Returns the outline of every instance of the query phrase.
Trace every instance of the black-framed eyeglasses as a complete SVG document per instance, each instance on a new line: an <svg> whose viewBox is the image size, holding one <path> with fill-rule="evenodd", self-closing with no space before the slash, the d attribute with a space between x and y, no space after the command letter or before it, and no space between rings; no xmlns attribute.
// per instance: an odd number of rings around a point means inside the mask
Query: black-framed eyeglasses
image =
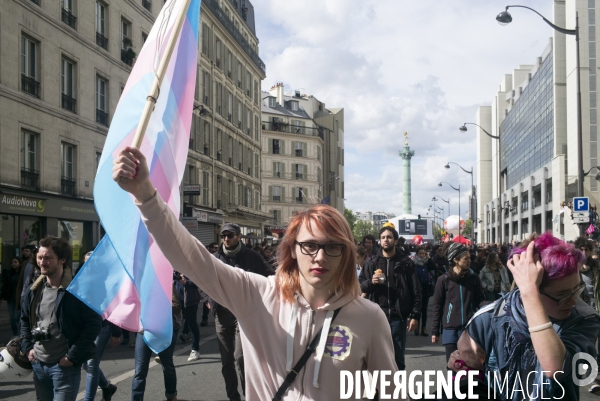
<svg viewBox="0 0 600 401"><path fill-rule="evenodd" d="M325 254L331 257L337 257L341 255L346 245L340 244L319 244L312 242L301 242L295 241L295 244L299 245L302 253L306 255L314 256L318 253L320 249L324 250Z"/></svg>
<svg viewBox="0 0 600 401"><path fill-rule="evenodd" d="M580 284L575 291L568 295L559 299L553 297L547 294L540 289L540 293L544 295L557 303L558 306L561 306L568 302L572 297L576 299L580 296L585 288L585 283L581 282Z"/></svg>
<svg viewBox="0 0 600 401"><path fill-rule="evenodd" d="M222 239L226 238L231 239L237 234L231 233L227 233L229 234L221 234L220 238L221 237Z"/></svg>

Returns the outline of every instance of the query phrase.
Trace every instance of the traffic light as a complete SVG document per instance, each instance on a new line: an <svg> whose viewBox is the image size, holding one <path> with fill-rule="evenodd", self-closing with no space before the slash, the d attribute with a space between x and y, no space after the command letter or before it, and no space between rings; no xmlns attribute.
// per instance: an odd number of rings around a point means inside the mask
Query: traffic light
<svg viewBox="0 0 600 401"><path fill-rule="evenodd" d="M421 220L421 216L419 213L418 218L418 220Z"/></svg>

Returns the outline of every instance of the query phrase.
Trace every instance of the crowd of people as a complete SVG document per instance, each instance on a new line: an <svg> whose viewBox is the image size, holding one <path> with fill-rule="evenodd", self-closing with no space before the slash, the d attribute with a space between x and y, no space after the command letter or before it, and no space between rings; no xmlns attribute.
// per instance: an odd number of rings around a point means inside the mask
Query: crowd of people
<svg viewBox="0 0 600 401"><path fill-rule="evenodd" d="M201 244L176 220L149 181L144 158L135 148L122 151L114 170L114 179L133 196L150 233L177 272L173 274L172 308L173 330L171 345L153 358L162 365L166 400L177 400L177 372L172 358L176 341L191 342L190 362L201 358L199 325L206 325L210 312L214 317L226 394L230 400L241 400L240 387L247 400L288 399L328 400L340 398L340 370L405 371L407 333L428 337L445 347L447 368L454 372L478 370L484 375L506 375L509 388L528 392L543 385L556 399L563 391L567 399L579 399L579 390L572 378L571 358L582 351L595 357L600 321L596 308L600 305L599 264L595 242L580 237L571 245L547 233L513 245L408 244L391 224L386 224L376 233L355 241L343 215L325 204L295 214L279 244L244 244L241 228L232 222L221 226L219 243ZM130 343L129 333L106 321L65 289L76 273L69 268L72 251L65 239L48 236L35 245L23 248L21 257L12 259L10 267L2 272L1 298L7 301L12 333L15 337L0 354L12 360L19 373L32 371L38 400L75 400L83 371L86 375L86 400L93 400L98 390L109 401L118 389L103 374L100 364L106 346ZM143 340L134 341L135 371L131 386L132 400L143 400L152 352ZM534 381L521 382L517 379L533 373ZM600 391L596 382L588 390ZM502 393L498 399L514 399Z"/></svg>

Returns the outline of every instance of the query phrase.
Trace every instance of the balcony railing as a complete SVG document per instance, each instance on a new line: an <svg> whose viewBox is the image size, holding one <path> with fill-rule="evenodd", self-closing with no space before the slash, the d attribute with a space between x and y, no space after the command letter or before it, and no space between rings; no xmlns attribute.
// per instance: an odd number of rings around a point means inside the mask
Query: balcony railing
<svg viewBox="0 0 600 401"><path fill-rule="evenodd" d="M128 51L132 49L126 49L128 50L122 49L121 50L121 60L126 64L130 66L132 66L134 57L130 51Z"/></svg>
<svg viewBox="0 0 600 401"><path fill-rule="evenodd" d="M108 42L108 38L105 37L102 33L96 32L96 41L97 45L107 50Z"/></svg>
<svg viewBox="0 0 600 401"><path fill-rule="evenodd" d="M96 109L96 122L106 126L108 126L108 113L105 112L105 111L98 109Z"/></svg>
<svg viewBox="0 0 600 401"><path fill-rule="evenodd" d="M314 136L324 139L323 133L317 128L300 126L295 126L280 122L268 122L262 121L262 129L263 131L267 130L279 132L283 132L295 134L299 135Z"/></svg>
<svg viewBox="0 0 600 401"><path fill-rule="evenodd" d="M264 74L266 74L265 65L256 52L250 45L233 23L224 12L219 5L217 0L204 0L203 2L238 43L245 52L255 64L262 72Z"/></svg>
<svg viewBox="0 0 600 401"><path fill-rule="evenodd" d="M67 10L63 8L62 11L62 21L66 24L70 26L71 28L76 29L76 21L77 19L70 10Z"/></svg>
<svg viewBox="0 0 600 401"><path fill-rule="evenodd" d="M151 11L151 2L147 0L142 0L142 3L143 7L149 11Z"/></svg>
<svg viewBox="0 0 600 401"><path fill-rule="evenodd" d="M76 113L76 99L73 98L63 93L62 96L62 108L74 112L72 113Z"/></svg>
<svg viewBox="0 0 600 401"><path fill-rule="evenodd" d="M22 91L34 96L38 98L40 97L40 82L37 81L33 78L22 74Z"/></svg>
<svg viewBox="0 0 600 401"><path fill-rule="evenodd" d="M25 168L21 168L21 186L27 188L32 189L39 190L39 171Z"/></svg>
<svg viewBox="0 0 600 401"><path fill-rule="evenodd" d="M72 178L66 177L61 177L61 193L65 195L74 196L76 195L76 180Z"/></svg>

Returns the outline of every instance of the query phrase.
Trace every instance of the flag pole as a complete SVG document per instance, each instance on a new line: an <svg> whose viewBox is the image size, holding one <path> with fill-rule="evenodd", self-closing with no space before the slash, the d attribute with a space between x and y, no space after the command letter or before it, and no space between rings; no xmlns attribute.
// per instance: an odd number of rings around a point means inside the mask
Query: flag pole
<svg viewBox="0 0 600 401"><path fill-rule="evenodd" d="M146 131L150 117L154 109L159 94L159 90L163 80L170 60L177 41L180 35L185 17L190 4L191 0L181 0L186 3L182 8L180 14L176 16L176 21L174 25L174 30L167 44L164 57L160 61L160 63L155 75L149 94L147 97L145 106L132 143L132 146L139 149Z"/></svg>

